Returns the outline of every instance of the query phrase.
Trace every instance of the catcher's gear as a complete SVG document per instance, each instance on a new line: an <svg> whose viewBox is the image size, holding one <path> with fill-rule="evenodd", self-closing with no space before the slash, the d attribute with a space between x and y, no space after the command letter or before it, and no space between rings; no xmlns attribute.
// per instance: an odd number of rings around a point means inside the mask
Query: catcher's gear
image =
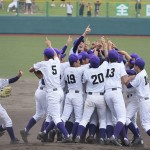
<svg viewBox="0 0 150 150"><path fill-rule="evenodd" d="M6 87L2 88L4 89L0 89L0 97L7 97L11 95L11 90L13 89L9 86Z"/></svg>

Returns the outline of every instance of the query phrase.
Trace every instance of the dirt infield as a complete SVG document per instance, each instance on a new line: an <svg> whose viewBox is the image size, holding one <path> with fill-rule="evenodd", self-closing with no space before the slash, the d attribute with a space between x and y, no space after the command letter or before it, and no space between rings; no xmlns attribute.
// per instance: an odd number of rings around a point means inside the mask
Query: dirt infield
<svg viewBox="0 0 150 150"><path fill-rule="evenodd" d="M99 150L137 150L135 149L141 150L146 149L150 149L150 137L146 134L145 134L143 129L141 129L141 133L144 141L144 148L133 148L125 147L105 146L100 146L96 144L90 144L92 145L86 144L75 144L49 143L42 143L36 139L37 134L40 129L41 124L43 120L43 119L36 124L30 132L29 138L29 142L30 142L28 145L24 144L19 133L20 130L24 128L27 122L30 118L35 112L35 108L34 93L36 89L38 84L38 80L31 80L23 79L25 80L21 80L16 83L12 85L12 95L9 97L1 99L0 97L0 102L4 108L5 108L12 119L14 126L14 130L16 135L20 140L20 144L14 145L9 145L9 138L7 133L6 132L4 136L0 137L0 150L51 150L49 149L58 150L63 150L61 149L68 150L72 149L75 150L92 150L90 149ZM140 127L140 123L138 123L139 125Z"/></svg>

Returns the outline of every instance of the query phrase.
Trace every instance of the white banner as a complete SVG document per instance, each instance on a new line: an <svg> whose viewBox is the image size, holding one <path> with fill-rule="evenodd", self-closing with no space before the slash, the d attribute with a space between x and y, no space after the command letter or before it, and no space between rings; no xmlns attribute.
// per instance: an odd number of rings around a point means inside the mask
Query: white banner
<svg viewBox="0 0 150 150"><path fill-rule="evenodd" d="M150 16L150 5L146 5L146 16Z"/></svg>

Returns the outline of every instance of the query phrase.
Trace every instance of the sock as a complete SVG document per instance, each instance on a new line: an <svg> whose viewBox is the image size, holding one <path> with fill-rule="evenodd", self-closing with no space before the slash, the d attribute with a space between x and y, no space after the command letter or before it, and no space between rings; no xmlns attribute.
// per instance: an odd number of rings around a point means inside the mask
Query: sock
<svg viewBox="0 0 150 150"><path fill-rule="evenodd" d="M46 122L45 120L44 127L44 129L45 131L50 122Z"/></svg>
<svg viewBox="0 0 150 150"><path fill-rule="evenodd" d="M147 132L147 133L150 137L150 128Z"/></svg>
<svg viewBox="0 0 150 150"><path fill-rule="evenodd" d="M71 134L73 126L73 123L69 121L68 120L65 124L65 127L69 134Z"/></svg>
<svg viewBox="0 0 150 150"><path fill-rule="evenodd" d="M51 121L48 126L47 126L45 130L46 130L46 134L55 127L55 123L52 121Z"/></svg>
<svg viewBox="0 0 150 150"><path fill-rule="evenodd" d="M124 125L120 133L120 134L124 140L125 137L126 139L127 137L127 136L125 127Z"/></svg>
<svg viewBox="0 0 150 150"><path fill-rule="evenodd" d="M36 120L33 118L31 118L26 127L26 131L29 132L30 129L36 124Z"/></svg>
<svg viewBox="0 0 150 150"><path fill-rule="evenodd" d="M93 124L89 124L89 135L93 135L94 137L96 130L96 126Z"/></svg>
<svg viewBox="0 0 150 150"><path fill-rule="evenodd" d="M41 129L40 131L43 132L44 130L45 119L42 124Z"/></svg>
<svg viewBox="0 0 150 150"><path fill-rule="evenodd" d="M111 125L107 125L106 130L107 139L108 138L110 138L112 136L114 131L114 127Z"/></svg>
<svg viewBox="0 0 150 150"><path fill-rule="evenodd" d="M135 137L139 137L139 135L137 131L137 130L132 122L131 121L129 125L128 126L128 127L134 135Z"/></svg>
<svg viewBox="0 0 150 150"><path fill-rule="evenodd" d="M3 128L2 124L0 127L0 131L5 131L6 129L7 128Z"/></svg>
<svg viewBox="0 0 150 150"><path fill-rule="evenodd" d="M119 123L118 121L114 129L114 135L116 139L117 139L123 127L124 126L122 122L119 121Z"/></svg>
<svg viewBox="0 0 150 150"><path fill-rule="evenodd" d="M85 127L81 125L78 126L77 136L80 136L81 137L84 131Z"/></svg>
<svg viewBox="0 0 150 150"><path fill-rule="evenodd" d="M78 122L75 122L72 129L72 135L74 139L76 136L79 124Z"/></svg>
<svg viewBox="0 0 150 150"><path fill-rule="evenodd" d="M106 137L106 129L104 128L100 128L99 131L99 137L103 139L107 138Z"/></svg>
<svg viewBox="0 0 150 150"><path fill-rule="evenodd" d="M69 135L65 127L63 122L59 122L57 125L57 127L60 131L60 133L61 131L64 136L66 140L67 138L68 140L68 135Z"/></svg>
<svg viewBox="0 0 150 150"><path fill-rule="evenodd" d="M83 132L81 136L81 139L85 139L86 137L86 135L88 131L89 127L89 122L86 126L86 127Z"/></svg>
<svg viewBox="0 0 150 150"><path fill-rule="evenodd" d="M16 140L15 139L15 137L14 132L12 127L6 127L6 129L12 141Z"/></svg>

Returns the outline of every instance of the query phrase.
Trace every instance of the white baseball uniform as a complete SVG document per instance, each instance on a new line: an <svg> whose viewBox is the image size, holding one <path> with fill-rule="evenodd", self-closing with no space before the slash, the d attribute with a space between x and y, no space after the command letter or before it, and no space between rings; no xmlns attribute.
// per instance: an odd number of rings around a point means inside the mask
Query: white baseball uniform
<svg viewBox="0 0 150 150"><path fill-rule="evenodd" d="M86 89L87 97L85 103L83 115L82 119L80 123L80 125L84 126L85 127L89 121L96 107L97 109L98 117L100 126L98 127L101 128L106 128L106 104L104 100L104 86L106 70L108 65L108 61L107 63L106 61L102 63L102 65L97 68L90 68L85 70L84 72L83 79L83 83L86 83Z"/></svg>
<svg viewBox="0 0 150 150"><path fill-rule="evenodd" d="M131 85L136 89L139 100L140 114L140 118L142 126L145 130L147 132L150 128L150 90L148 77L147 73L145 69L144 69L136 75L135 79L130 82Z"/></svg>
<svg viewBox="0 0 150 150"><path fill-rule="evenodd" d="M60 109L61 97L63 97L63 93L62 89L60 85L60 62L57 56L54 60L52 59L47 60L49 61L42 61L35 64L34 65L35 71L41 70L40 71L42 72L45 83L46 91L46 98L48 103L47 114L49 116L51 116L55 124L61 122L60 115Z"/></svg>
<svg viewBox="0 0 150 150"><path fill-rule="evenodd" d="M67 82L68 88L68 92L66 96L64 110L61 118L62 118L63 121L66 122L70 116L73 110L74 110L75 116L75 122L80 122L82 118L83 108L83 103L84 105L83 98L83 88L82 79L83 71L86 69L83 67L68 67L65 71L65 81Z"/></svg>
<svg viewBox="0 0 150 150"><path fill-rule="evenodd" d="M122 63L118 63L114 62L116 63L109 63L107 70L106 76L105 87L105 100L110 110L112 115L115 116L116 119L124 124L125 124L126 120L126 114L125 103L123 98L122 89L121 77L127 75L124 65ZM111 120L108 120L108 122L111 122ZM112 118L114 117L110 117L108 118Z"/></svg>

